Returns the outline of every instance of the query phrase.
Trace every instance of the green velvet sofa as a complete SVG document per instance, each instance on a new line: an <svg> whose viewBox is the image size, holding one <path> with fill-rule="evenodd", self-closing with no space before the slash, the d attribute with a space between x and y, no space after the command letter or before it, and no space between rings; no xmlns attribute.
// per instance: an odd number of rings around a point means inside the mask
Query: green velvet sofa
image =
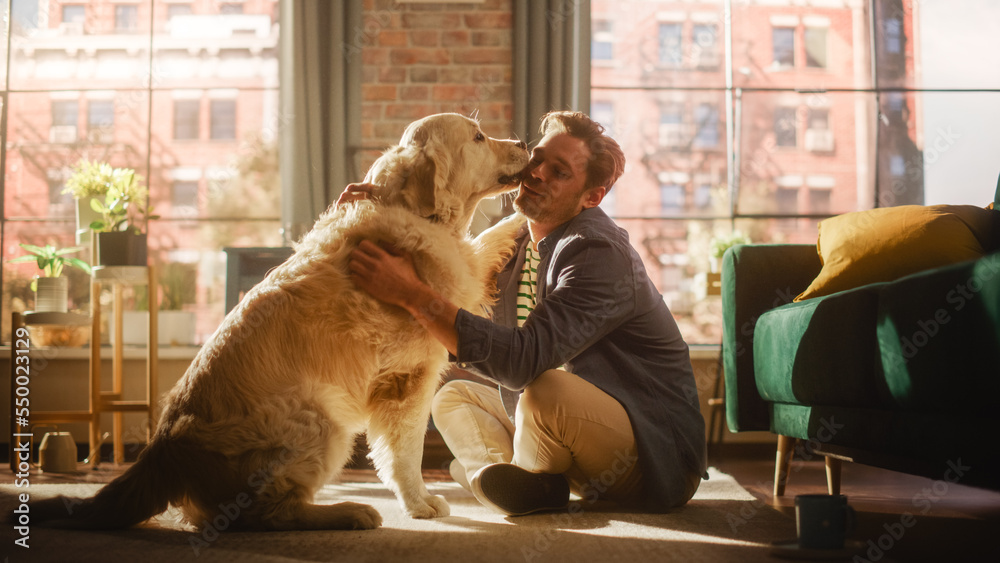
<svg viewBox="0 0 1000 563"><path fill-rule="evenodd" d="M892 281L872 284L797 302L791 301L816 278L822 267L816 245L755 244L734 246L723 256L722 293L724 323L723 358L727 423L731 431L768 431L779 435L774 494L783 495L791 455L796 452L805 460L825 456L830 494L838 493L842 459L962 484L1000 490L1000 245L990 247L984 257L920 272ZM992 212L997 217L995 233L1000 234L1000 212ZM993 207L1000 210L1000 184Z"/></svg>

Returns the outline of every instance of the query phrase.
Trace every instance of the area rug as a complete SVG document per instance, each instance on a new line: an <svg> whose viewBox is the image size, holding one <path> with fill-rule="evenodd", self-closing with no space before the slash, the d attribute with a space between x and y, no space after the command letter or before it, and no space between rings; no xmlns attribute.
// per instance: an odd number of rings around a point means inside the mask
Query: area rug
<svg viewBox="0 0 1000 563"><path fill-rule="evenodd" d="M796 535L793 521L748 493L730 476L714 470L687 506L666 514L625 513L609 505L577 499L570 510L512 518L497 514L483 507L455 482L428 482L430 492L444 496L451 505L452 516L430 520L414 520L404 515L392 494L377 482L348 482L326 485L316 501L329 503L347 500L371 504L383 515L383 527L369 531L218 533L212 527L192 528L179 523L175 511L168 511L141 528L111 532L62 531L29 525L28 549L14 543L21 536L6 524L0 534L0 553L10 562L136 561L143 563L190 561L221 562L290 562L323 561L380 562L413 561L455 562L532 561L684 561L771 561L768 544ZM30 485L30 494L34 499L60 494L89 496L101 487L95 484ZM2 484L0 513L8 517L15 508L11 495L25 490Z"/></svg>

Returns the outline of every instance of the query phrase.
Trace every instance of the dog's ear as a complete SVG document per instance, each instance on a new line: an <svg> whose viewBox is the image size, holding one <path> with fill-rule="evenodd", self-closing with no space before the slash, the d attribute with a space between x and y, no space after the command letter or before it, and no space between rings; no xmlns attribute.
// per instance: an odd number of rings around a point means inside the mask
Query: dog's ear
<svg viewBox="0 0 1000 563"><path fill-rule="evenodd" d="M412 209L424 217L435 217L439 220L448 220L441 214L449 208L449 202L443 201L448 195L447 184L451 162L447 151L440 145L441 141L430 130L430 126L426 124L414 131L410 142L413 155L408 175L402 190L405 199Z"/></svg>
<svg viewBox="0 0 1000 563"><path fill-rule="evenodd" d="M401 189L401 194L408 207L419 215L425 217L429 217L435 214L435 192L436 166L435 161L427 156L423 150L417 150L413 156L407 171L405 180Z"/></svg>

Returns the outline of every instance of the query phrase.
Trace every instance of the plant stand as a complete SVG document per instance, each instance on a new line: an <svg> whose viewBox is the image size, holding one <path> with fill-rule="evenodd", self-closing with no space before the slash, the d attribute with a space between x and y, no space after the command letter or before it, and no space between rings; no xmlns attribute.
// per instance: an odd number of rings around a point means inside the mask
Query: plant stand
<svg viewBox="0 0 1000 563"><path fill-rule="evenodd" d="M34 426L50 423L88 422L93 426L94 419L92 411L43 411L31 407L30 416L25 417L15 416L17 409L16 398L20 396L17 392L17 376L24 374L30 378L32 374L30 367L35 356L22 330L30 326L56 326L67 327L88 325L92 321L88 316L71 313L47 312L30 312L24 313L14 312L11 314L12 346L10 368L10 421L12 436L9 442L9 464L12 471L17 474L18 459L15 450L18 441L23 442L23 437L31 434ZM26 374L18 370L19 363L15 361L15 350L23 350L31 359L25 368ZM92 442L91 449L96 444Z"/></svg>
<svg viewBox="0 0 1000 563"><path fill-rule="evenodd" d="M100 442L100 412L113 412L113 443L115 463L122 463L124 459L124 444L122 439L123 421L122 417L125 412L148 412L148 423L146 427L147 442L152 438L157 420L158 363L157 308L152 293L149 302L146 379L147 394L145 400L134 401L122 399L123 363L123 335L122 326L123 290L125 286L137 286L146 285L152 289L157 288L154 266L98 266L93 269L92 284L92 324L90 370L90 409L93 414L93 422L90 429L90 442L92 448ZM101 317L100 292L103 285L111 285L113 294L114 333L111 337L112 353L112 392L101 392ZM96 468L100 456L92 454L90 464Z"/></svg>

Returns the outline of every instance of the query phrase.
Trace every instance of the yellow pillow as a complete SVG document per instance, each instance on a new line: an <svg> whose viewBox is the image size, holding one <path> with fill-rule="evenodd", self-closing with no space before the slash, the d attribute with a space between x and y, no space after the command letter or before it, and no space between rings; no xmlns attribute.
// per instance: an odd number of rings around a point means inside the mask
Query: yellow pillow
<svg viewBox="0 0 1000 563"><path fill-rule="evenodd" d="M846 213L820 222L817 248L823 265L821 272L808 288L797 297L795 301L822 296L876 282L891 281L916 272L981 257L990 232L993 211L969 205L938 205L930 206L909 205Z"/></svg>

